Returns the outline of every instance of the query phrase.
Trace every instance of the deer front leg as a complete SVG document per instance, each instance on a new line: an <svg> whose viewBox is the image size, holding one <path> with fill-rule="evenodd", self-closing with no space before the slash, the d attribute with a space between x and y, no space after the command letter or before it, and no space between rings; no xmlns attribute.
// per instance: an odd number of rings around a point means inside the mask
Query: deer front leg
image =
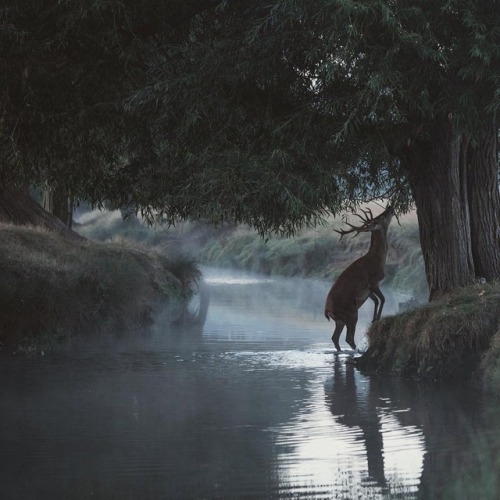
<svg viewBox="0 0 500 500"><path fill-rule="evenodd" d="M373 322L377 319L377 315L379 304L379 299L375 293L371 292L373 293L370 293L369 297L374 303L374 310L372 322Z"/></svg>
<svg viewBox="0 0 500 500"><path fill-rule="evenodd" d="M381 316L382 310L385 302L385 298L381 291L379 287L377 286L371 290L370 298L375 301L376 300L372 297L374 296L378 298L380 302L379 301L378 308L378 312L377 309L377 305L375 308L374 316L373 320L379 320Z"/></svg>

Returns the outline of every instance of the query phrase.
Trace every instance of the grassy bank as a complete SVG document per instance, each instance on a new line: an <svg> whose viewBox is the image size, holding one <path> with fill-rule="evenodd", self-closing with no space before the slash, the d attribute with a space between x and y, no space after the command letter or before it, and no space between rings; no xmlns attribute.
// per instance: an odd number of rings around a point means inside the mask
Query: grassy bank
<svg viewBox="0 0 500 500"><path fill-rule="evenodd" d="M346 237L341 240L338 234L333 231L341 225L341 220L330 220L323 226L301 231L293 238L283 238L275 236L266 241L247 226L226 226L214 228L198 223L187 222L170 229L160 228L150 229L136 221L122 222L119 212L94 213L84 217L78 231L86 237L103 240L119 235L130 240L167 247L173 245L193 254L201 263L221 267L242 269L270 275L325 279L332 281L354 260L367 252L371 235L363 233L356 237ZM389 248L384 285L392 286L419 297L427 296L427 286L419 240L418 227L414 216L404 217L400 226L395 222L389 230Z"/></svg>
<svg viewBox="0 0 500 500"><path fill-rule="evenodd" d="M46 230L0 223L0 257L2 276L0 287L0 301L3 310L0 316L0 347L4 350L18 350L29 351L44 348L62 338L105 331L124 331L149 322L157 305L170 306L172 319L178 315L193 289L193 285L199 276L199 271L193 262L180 257L172 258L136 247L124 242L98 243L90 241L76 242Z"/></svg>
<svg viewBox="0 0 500 500"><path fill-rule="evenodd" d="M266 274L325 279L333 281L350 263L367 252L370 242L370 234L361 234L357 237L347 237L340 240L339 235L333 231L340 226L337 221L331 221L322 227L304 230L298 233L295 238L286 238L274 237L266 242L248 228L239 228L221 238L211 240L201 249L200 260L219 266L240 268ZM389 235L389 249L386 268L386 278L384 283L420 296L427 294L427 287L418 237L418 226L412 222L391 228Z"/></svg>
<svg viewBox="0 0 500 500"><path fill-rule="evenodd" d="M367 352L356 361L359 368L373 372L383 372L424 379L480 380L486 388L500 393L500 283L464 287L445 297L409 312L385 318L373 324L368 332L369 346Z"/></svg>

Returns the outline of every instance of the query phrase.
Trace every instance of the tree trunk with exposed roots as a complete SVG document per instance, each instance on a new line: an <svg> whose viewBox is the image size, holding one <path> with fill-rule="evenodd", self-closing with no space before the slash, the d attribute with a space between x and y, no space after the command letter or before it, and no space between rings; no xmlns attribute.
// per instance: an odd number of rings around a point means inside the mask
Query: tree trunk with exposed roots
<svg viewBox="0 0 500 500"><path fill-rule="evenodd" d="M46 211L31 198L26 190L19 189L14 187L0 186L0 221L10 223L22 225L29 225L43 227L55 231L64 236L76 240L83 240L84 238L64 224L63 222L53 215Z"/></svg>
<svg viewBox="0 0 500 500"><path fill-rule="evenodd" d="M73 222L72 211L72 201L68 190L59 187L53 188L46 184L43 189L42 198L42 208L55 216L71 229Z"/></svg>
<svg viewBox="0 0 500 500"><path fill-rule="evenodd" d="M401 156L411 187L417 211L421 243L431 300L458 287L470 284L480 277L490 280L500 278L500 235L499 231L500 197L498 186L498 167L496 163L496 126L492 128L481 143L472 148L457 134L450 120L442 120L433 124L426 140L410 139Z"/></svg>
<svg viewBox="0 0 500 500"><path fill-rule="evenodd" d="M500 278L500 194L498 182L497 143L497 123L492 123L490 128L479 143L475 146L469 146L467 152L467 168L468 196L471 220L471 244L476 276L484 278L489 281Z"/></svg>

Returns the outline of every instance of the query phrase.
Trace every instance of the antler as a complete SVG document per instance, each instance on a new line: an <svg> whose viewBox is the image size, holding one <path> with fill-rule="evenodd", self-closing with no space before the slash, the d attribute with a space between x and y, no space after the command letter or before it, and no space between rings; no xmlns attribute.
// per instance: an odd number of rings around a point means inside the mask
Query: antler
<svg viewBox="0 0 500 500"><path fill-rule="evenodd" d="M361 207L361 211L364 213L365 217L361 216L361 215L357 213L353 214L362 220L361 221L365 224L370 223L374 218L372 213L369 207L365 208L367 209L362 209Z"/></svg>
<svg viewBox="0 0 500 500"><path fill-rule="evenodd" d="M358 217L364 223L360 226L356 226L344 220L344 223L352 229L346 230L333 230L341 235L340 241L345 234L355 233L355 237L361 232L365 232L368 230L368 226L372 224L374 220L373 214L369 208L364 209L360 208L364 215L364 217L357 213L353 214Z"/></svg>

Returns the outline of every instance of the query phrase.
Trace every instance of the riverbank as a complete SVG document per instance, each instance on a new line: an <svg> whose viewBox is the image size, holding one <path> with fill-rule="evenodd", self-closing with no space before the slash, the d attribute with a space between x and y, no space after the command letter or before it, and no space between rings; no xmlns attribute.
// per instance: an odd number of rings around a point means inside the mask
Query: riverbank
<svg viewBox="0 0 500 500"><path fill-rule="evenodd" d="M141 248L122 241L105 243L72 240L45 229L7 224L0 224L0 260L2 268L2 282L0 286L0 301L2 308L0 319L0 350L12 352L24 352L41 351L62 340L77 335L86 335L107 331L123 332L149 323L157 305L168 308L172 319L180 315L200 276L200 271L192 260L181 257L172 257Z"/></svg>
<svg viewBox="0 0 500 500"><path fill-rule="evenodd" d="M486 389L500 394L500 282L490 284L475 285L458 289L445 297L408 312L383 318L372 325L368 332L369 344L368 350L356 360L356 365L363 371L374 373L385 373L421 379L438 380L470 380L481 383Z"/></svg>
<svg viewBox="0 0 500 500"><path fill-rule="evenodd" d="M160 227L153 229L147 227L137 219L122 221L120 212L91 212L80 218L81 222L76 230L85 237L103 241L119 236L132 241L139 241L153 247L160 245L167 248L173 246L196 256L197 260L206 265L250 271L265 275L322 279L332 281L352 262L367 252L370 242L370 235L364 232L355 237L342 238L334 231L344 224L340 219L328 219L323 226L303 229L292 238L273 236L266 241L252 229L246 226L223 225L217 228L198 222L184 222L168 229ZM414 213L401 218L401 226L395 222L391 225L388 236L389 244L384 285L395 288L422 301L427 300L428 291L419 239L418 226ZM381 210L377 207L373 207L374 214Z"/></svg>

